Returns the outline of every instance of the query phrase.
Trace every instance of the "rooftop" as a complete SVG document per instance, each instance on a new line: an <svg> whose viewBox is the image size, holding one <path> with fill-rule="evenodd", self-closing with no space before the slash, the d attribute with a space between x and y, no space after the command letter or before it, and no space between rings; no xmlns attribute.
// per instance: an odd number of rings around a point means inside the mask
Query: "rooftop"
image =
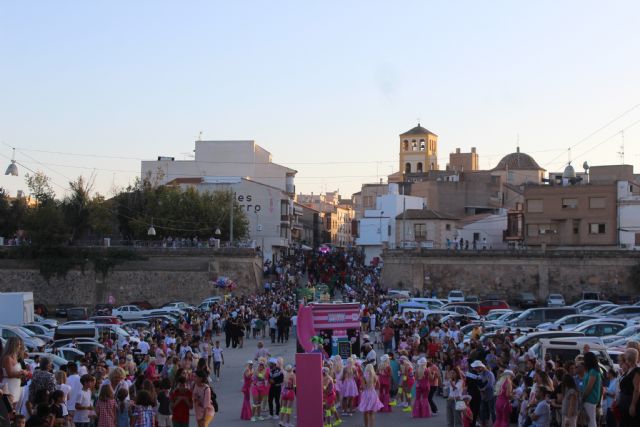
<svg viewBox="0 0 640 427"><path fill-rule="evenodd" d="M406 132L403 133L399 136L417 135L421 135L430 134L436 136L438 136L436 134L423 127L418 123L419 124L415 127Z"/></svg>
<svg viewBox="0 0 640 427"><path fill-rule="evenodd" d="M519 146L516 152L507 155L502 158L497 165L497 166L491 170L546 170L537 164L537 163L531 156L525 153L520 152Z"/></svg>
<svg viewBox="0 0 640 427"><path fill-rule="evenodd" d="M450 215L433 210L427 209L408 209L404 212L396 216L396 219L419 220L457 220L458 218Z"/></svg>

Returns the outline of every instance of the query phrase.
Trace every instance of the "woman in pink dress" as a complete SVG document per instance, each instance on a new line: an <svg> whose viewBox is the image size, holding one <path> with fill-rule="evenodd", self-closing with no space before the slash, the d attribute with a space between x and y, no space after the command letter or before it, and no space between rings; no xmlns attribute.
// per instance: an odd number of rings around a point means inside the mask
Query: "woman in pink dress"
<svg viewBox="0 0 640 427"><path fill-rule="evenodd" d="M497 398L495 407L496 413L496 420L493 427L509 427L509 421L511 410L511 404L510 400L512 392L512 379L514 375L512 371L507 369L503 373L496 385L496 389L499 393Z"/></svg>
<svg viewBox="0 0 640 427"><path fill-rule="evenodd" d="M251 387L251 394L253 402L252 421L264 419L261 414L262 405L267 398L270 385L269 384L270 370L266 366L266 359L263 357L259 359L258 365L253 371Z"/></svg>
<svg viewBox="0 0 640 427"><path fill-rule="evenodd" d="M412 411L412 418L427 418L432 416L431 410L428 397L430 389L429 372L427 368L427 359L423 357L418 360L418 364L416 372L416 392L415 399Z"/></svg>
<svg viewBox="0 0 640 427"><path fill-rule="evenodd" d="M251 401L251 394L250 396L252 378L253 374L252 370L253 366L253 360L249 360L243 373L243 385L241 390L243 394L243 402L241 412L241 420L250 420L252 416Z"/></svg>
<svg viewBox="0 0 640 427"><path fill-rule="evenodd" d="M343 369L341 389L341 393L343 400L342 405L343 415L349 415L353 414L355 406L353 402L354 400L359 394L355 379L356 371L354 359L350 358L347 361L347 366Z"/></svg>
<svg viewBox="0 0 640 427"><path fill-rule="evenodd" d="M378 369L379 391L379 398L383 406L380 410L380 412L391 412L392 408L390 405L390 393L392 377L390 364L389 360L389 356L385 354L380 359L380 363Z"/></svg>
<svg viewBox="0 0 640 427"><path fill-rule="evenodd" d="M334 377L334 386L336 393L336 400L337 404L341 404L342 400L341 391L343 370L344 368L341 356L336 355L331 358L332 366L331 364L333 379Z"/></svg>
<svg viewBox="0 0 640 427"><path fill-rule="evenodd" d="M291 365L287 365L284 369L285 372L281 394L281 400L280 419L279 426L284 427L291 427L290 420L291 422L292 408L295 397L296 376Z"/></svg>
<svg viewBox="0 0 640 427"><path fill-rule="evenodd" d="M379 399L376 389L378 386L378 379L372 364L370 364L365 368L365 372L363 375L363 385L358 408L363 414L364 420L364 427L373 427L374 423L374 414L380 410L383 406Z"/></svg>

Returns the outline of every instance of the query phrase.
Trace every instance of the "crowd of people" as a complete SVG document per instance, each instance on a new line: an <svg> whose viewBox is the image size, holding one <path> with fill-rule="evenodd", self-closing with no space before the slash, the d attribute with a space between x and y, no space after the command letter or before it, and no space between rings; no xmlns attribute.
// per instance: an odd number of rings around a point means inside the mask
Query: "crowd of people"
<svg viewBox="0 0 640 427"><path fill-rule="evenodd" d="M265 267L264 290L256 295L227 297L204 312L186 312L175 325L156 319L148 327L132 331L135 339L119 341L106 334L101 341L106 348L87 353L80 363L72 363L54 368L49 357L27 357L22 342L16 336L8 339L2 350L0 425L22 427L90 427L187 427L192 413L199 427L208 427L216 417L217 393L234 393L238 390L215 390L215 384L224 374L224 353L246 345L245 338L258 341L255 357L247 361L241 378L243 401L240 418L252 423L268 418L277 419L281 427L295 424L294 409L298 382L294 362L272 357L264 342L283 343L296 336L296 310L301 288L312 288L324 283L334 299L359 303L361 324L349 358L331 354L326 337L314 337L315 350L323 355L322 384L324 426L337 426L357 412L362 413L365 427L374 427L376 413L400 412L415 418L441 417L449 427L504 426L534 427L604 425L611 427L640 426L640 374L638 344L633 341L610 369L604 372L595 353L586 345L581 354L569 360L539 359L514 343L520 332L506 330L487 336L479 325L466 337L461 331L462 324L433 317L427 319L418 314L406 317L398 312L397 296L387 295L380 283L380 265L366 265L358 252L300 253Z"/></svg>

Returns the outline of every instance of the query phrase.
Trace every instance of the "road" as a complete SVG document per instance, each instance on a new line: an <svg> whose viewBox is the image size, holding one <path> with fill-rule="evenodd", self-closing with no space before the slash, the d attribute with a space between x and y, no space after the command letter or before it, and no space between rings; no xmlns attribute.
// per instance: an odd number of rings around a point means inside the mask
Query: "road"
<svg viewBox="0 0 640 427"><path fill-rule="evenodd" d="M217 394L220 411L215 417L211 426L220 427L248 426L252 425L268 427L278 427L278 420L266 420L253 423L249 421L240 420L240 414L243 398L241 391L242 374L246 361L254 357L256 349L257 340L246 340L244 348L240 349L225 349L225 363L221 371L221 380L214 383L214 389ZM414 419L408 414L396 409L392 413L376 414L375 427L396 426L420 426L425 427L446 426L446 416L444 410L444 400L437 398L436 403L440 409L440 413L432 418L424 419ZM295 341L291 340L286 344L271 344L265 341L266 346L270 351L273 357L283 357L286 363L293 363L295 355ZM362 416L357 414L352 417L345 417L342 427L360 427L364 425ZM195 426L193 419L191 425ZM223 339L219 340L224 343Z"/></svg>

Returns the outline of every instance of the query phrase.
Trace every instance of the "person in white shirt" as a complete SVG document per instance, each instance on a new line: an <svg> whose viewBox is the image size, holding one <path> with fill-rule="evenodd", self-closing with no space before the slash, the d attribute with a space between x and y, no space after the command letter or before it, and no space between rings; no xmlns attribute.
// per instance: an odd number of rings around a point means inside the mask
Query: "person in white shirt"
<svg viewBox="0 0 640 427"><path fill-rule="evenodd" d="M73 416L73 421L76 427L89 427L90 419L93 413L94 409L92 398L92 394L95 383L95 377L88 375L84 375L81 377L82 389L75 399L75 412Z"/></svg>
<svg viewBox="0 0 640 427"><path fill-rule="evenodd" d="M69 396L67 403L68 408L70 412L70 415L74 416L76 398L81 393L82 387L80 380L80 375L78 375L78 369L76 363L71 363L67 366L68 376L66 382L66 384L70 387Z"/></svg>
<svg viewBox="0 0 640 427"><path fill-rule="evenodd" d="M145 340L141 340L138 345L138 347L140 350L141 354L146 355L149 353L150 346Z"/></svg>
<svg viewBox="0 0 640 427"><path fill-rule="evenodd" d="M211 351L213 358L214 374L216 377L216 381L220 381L220 368L224 363L223 349L220 346L220 341L216 341L214 346Z"/></svg>

